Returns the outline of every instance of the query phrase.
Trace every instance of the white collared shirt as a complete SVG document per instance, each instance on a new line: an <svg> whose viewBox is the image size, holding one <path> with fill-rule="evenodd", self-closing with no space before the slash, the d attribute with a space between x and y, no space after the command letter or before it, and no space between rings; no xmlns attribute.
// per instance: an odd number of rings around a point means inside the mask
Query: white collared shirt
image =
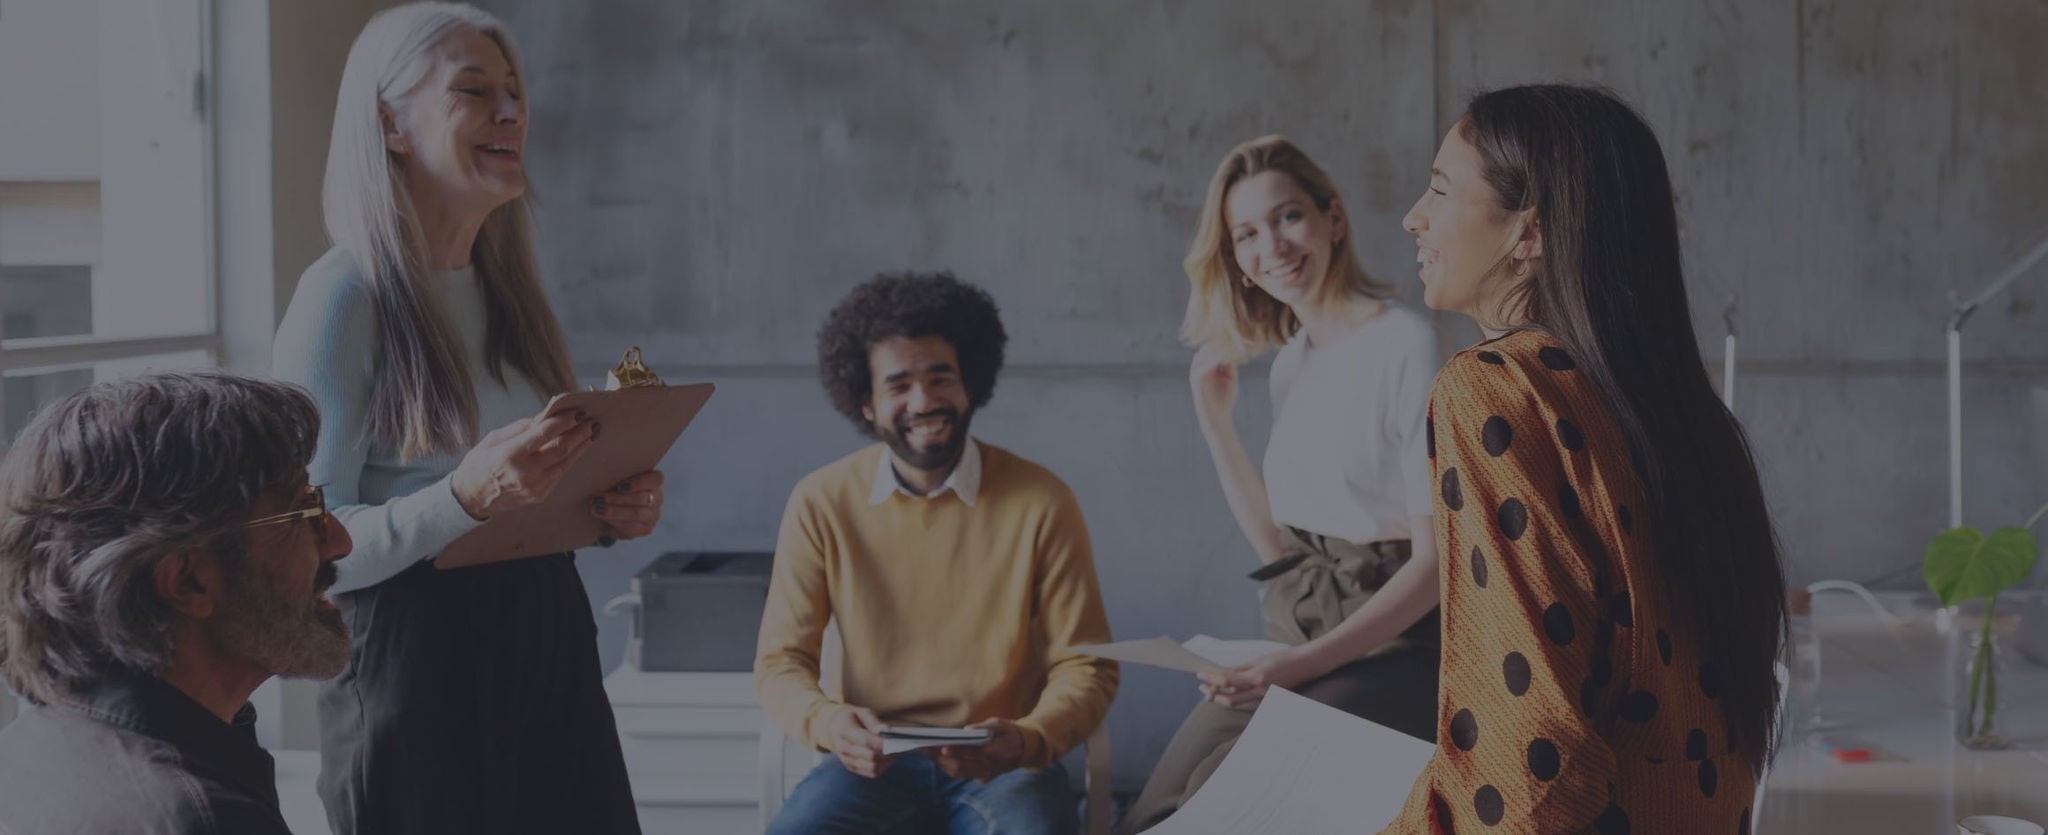
<svg viewBox="0 0 2048 835"><path fill-rule="evenodd" d="M949 490L954 491L967 506L972 507L976 504L982 473L982 457L977 442L970 436L965 443L959 461L944 482L929 494L921 495L901 483L892 468L893 455L885 445L881 453L869 496L870 505L880 505L888 499L892 492L901 492L905 495L920 498L935 498Z"/></svg>

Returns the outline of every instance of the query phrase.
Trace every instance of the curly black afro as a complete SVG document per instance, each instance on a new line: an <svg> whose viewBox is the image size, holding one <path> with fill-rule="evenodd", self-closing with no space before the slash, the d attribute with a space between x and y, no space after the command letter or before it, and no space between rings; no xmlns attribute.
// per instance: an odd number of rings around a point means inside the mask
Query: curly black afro
<svg viewBox="0 0 2048 835"><path fill-rule="evenodd" d="M955 348L972 410L978 410L992 398L1007 339L995 303L987 292L958 280L949 272L927 273L902 272L879 274L858 286L831 311L818 336L819 375L833 405L865 435L878 438L874 425L861 413L871 400L872 388L869 352L873 344L894 337L914 338L937 334Z"/></svg>

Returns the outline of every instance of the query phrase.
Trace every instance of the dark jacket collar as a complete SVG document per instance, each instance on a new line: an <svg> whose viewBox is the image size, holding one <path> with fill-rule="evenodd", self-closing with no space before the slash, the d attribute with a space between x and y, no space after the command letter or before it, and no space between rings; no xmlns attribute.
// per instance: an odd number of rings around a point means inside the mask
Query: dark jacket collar
<svg viewBox="0 0 2048 835"><path fill-rule="evenodd" d="M259 798L275 799L274 760L257 742L254 730L256 710L246 702L228 724L182 691L152 674L118 673L87 690L72 707L99 721L162 741L176 748L194 771L203 771Z"/></svg>

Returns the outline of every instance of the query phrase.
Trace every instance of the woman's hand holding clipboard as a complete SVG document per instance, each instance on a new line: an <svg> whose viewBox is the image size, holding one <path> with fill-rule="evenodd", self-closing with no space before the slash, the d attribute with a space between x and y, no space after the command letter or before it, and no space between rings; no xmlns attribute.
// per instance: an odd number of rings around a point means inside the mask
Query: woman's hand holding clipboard
<svg viewBox="0 0 2048 835"><path fill-rule="evenodd" d="M633 348L610 376L608 390L569 393L554 397L530 426L557 428L547 442L585 445L557 450L564 453L561 472L545 498L491 517L481 526L464 535L435 557L437 568L446 569L570 551L595 545L611 533L634 534L646 516L630 512L632 499L653 495L658 506L660 495L659 473L651 473L714 392L711 383L666 386L641 362L638 348ZM607 513L595 513L593 496L607 499ZM575 427L589 426L588 440L577 441ZM608 505L616 494L621 502L617 513Z"/></svg>

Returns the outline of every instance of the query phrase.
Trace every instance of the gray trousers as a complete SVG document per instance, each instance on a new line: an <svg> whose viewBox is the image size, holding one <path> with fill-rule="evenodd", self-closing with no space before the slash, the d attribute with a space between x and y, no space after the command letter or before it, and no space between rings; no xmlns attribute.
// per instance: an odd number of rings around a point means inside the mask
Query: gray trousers
<svg viewBox="0 0 2048 835"><path fill-rule="evenodd" d="M1264 607L1268 638L1295 645L1321 636L1355 610L1408 558L1407 542L1383 542L1360 545L1285 528L1284 558L1253 573L1253 579L1268 581ZM1429 742L1436 740L1440 621L1433 610L1389 645L1297 689L1305 697ZM1251 720L1256 704L1229 708L1204 699L1183 721L1118 831L1127 835L1153 827L1179 809L1212 775Z"/></svg>

